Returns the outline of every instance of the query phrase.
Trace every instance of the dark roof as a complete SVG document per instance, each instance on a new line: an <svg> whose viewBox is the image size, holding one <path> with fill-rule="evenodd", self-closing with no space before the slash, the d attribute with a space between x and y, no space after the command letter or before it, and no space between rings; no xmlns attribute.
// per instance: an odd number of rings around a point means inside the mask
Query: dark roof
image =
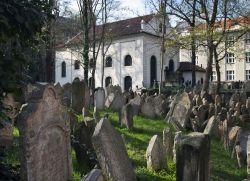
<svg viewBox="0 0 250 181"><path fill-rule="evenodd" d="M183 72L187 72L192 71L192 66L191 62L180 62L179 66L178 71ZM195 71L201 72L205 72L207 71L203 68L197 65L195 65Z"/></svg>
<svg viewBox="0 0 250 181"><path fill-rule="evenodd" d="M113 38L123 36L140 33L141 32L141 21L144 20L146 24L147 23L154 17L154 14L150 14L150 15L141 16L129 19L123 20L105 24L106 33L106 37L109 36ZM71 39L67 41L64 45L62 44L56 47L59 47L57 48L63 47L66 45L68 45L77 44L82 42L83 34L83 32L79 32L78 34ZM98 25L96 28L96 34L98 40L98 37L101 37L103 26L104 25ZM89 36L90 40L92 36L92 30L90 30Z"/></svg>

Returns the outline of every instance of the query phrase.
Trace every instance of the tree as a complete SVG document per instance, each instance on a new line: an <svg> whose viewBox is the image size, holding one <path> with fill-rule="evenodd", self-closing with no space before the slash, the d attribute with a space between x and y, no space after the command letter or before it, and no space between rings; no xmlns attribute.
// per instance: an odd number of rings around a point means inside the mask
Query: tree
<svg viewBox="0 0 250 181"><path fill-rule="evenodd" d="M1 102L4 93L12 92L16 90L26 81L28 77L27 73L29 68L29 64L27 63L32 63L32 61L28 60L28 56L25 54L27 49L31 50L36 48L38 41L37 41L43 32L43 27L47 19L52 18L52 15L50 10L51 8L50 4L46 1L32 0L2 0L0 3L0 27L1 25L0 34L0 81L0 113L2 113L2 109Z"/></svg>

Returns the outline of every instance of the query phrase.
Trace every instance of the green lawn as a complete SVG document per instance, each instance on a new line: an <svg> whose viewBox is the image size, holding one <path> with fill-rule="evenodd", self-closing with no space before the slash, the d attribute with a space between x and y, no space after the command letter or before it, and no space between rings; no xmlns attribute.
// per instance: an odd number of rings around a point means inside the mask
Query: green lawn
<svg viewBox="0 0 250 181"><path fill-rule="evenodd" d="M175 165L172 161L168 161L168 168L164 170L157 172L148 170L146 166L146 160L145 155L148 144L152 136L156 134L162 138L162 133L163 129L169 126L163 119L156 119L152 120L144 118L140 116L134 117L134 127L130 132L125 128L120 128L118 124L118 114L108 110L101 112L101 116L108 112L109 114L109 119L117 131L124 135L127 149L129 156L132 160L132 163L135 168L136 173L139 181L175 181ZM232 160L230 158L231 151L224 151L223 144L216 140L212 140L211 145L210 166L211 170L210 171L211 179L214 181L240 181L247 177L246 166L240 169L237 166L236 159ZM8 151L7 155L6 162L15 166L20 164L18 154L19 154L18 143L18 138L19 134L17 128L14 131L15 140L14 141L14 146ZM79 180L80 176L86 173L86 171L79 169L76 161L75 156L74 150L72 150L73 168L74 166L73 180Z"/></svg>

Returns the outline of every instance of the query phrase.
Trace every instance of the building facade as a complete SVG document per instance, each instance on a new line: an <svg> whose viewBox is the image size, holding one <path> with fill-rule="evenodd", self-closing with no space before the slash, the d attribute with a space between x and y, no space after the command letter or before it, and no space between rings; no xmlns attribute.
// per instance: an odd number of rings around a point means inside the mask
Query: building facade
<svg viewBox="0 0 250 181"><path fill-rule="evenodd" d="M104 73L103 70L102 57L100 53L97 58L95 80L95 86L99 88L102 84L102 72L104 75L103 85L106 86L110 83L114 85L120 85L123 90L127 90L131 87L134 91L137 88L145 87L150 88L155 81L160 81L161 63L161 37L162 31L169 31L171 27L167 20L167 25L165 30L163 29L159 20L153 15L144 16L120 21L108 24L108 27L113 35L112 41L110 45L108 45L107 53L105 54ZM56 62L55 66L56 78L56 82L63 84L73 81L76 77L83 79L83 67L81 63L82 58L80 52L82 50L71 46L63 45L58 48L56 52ZM175 47L176 48L167 48L164 55L163 69L174 73L179 68L179 49ZM81 32L75 37L68 42L72 42L81 36ZM92 67L89 67L89 76L91 80ZM163 82L165 79L164 70L163 72ZM90 55L90 61L91 59L91 53Z"/></svg>

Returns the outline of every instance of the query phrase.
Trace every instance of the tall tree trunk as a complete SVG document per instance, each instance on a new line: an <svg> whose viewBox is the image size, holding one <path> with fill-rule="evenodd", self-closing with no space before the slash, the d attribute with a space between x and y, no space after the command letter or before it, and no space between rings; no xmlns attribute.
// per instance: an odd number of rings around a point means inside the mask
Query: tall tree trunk
<svg viewBox="0 0 250 181"><path fill-rule="evenodd" d="M92 13L92 22L93 30L92 28L93 32L93 62L91 63L93 63L92 67L93 65L92 70L92 81L91 88L93 93L94 93L95 87L95 80L96 64L96 22L95 18L93 14L93 11Z"/></svg>
<svg viewBox="0 0 250 181"><path fill-rule="evenodd" d="M203 91L209 92L208 91L209 87L209 83L211 76L212 69L213 53L213 48L214 50L213 46L212 39L208 38L207 42L208 44L208 50L207 65L205 76L205 80L203 86Z"/></svg>
<svg viewBox="0 0 250 181"><path fill-rule="evenodd" d="M215 67L216 65L215 69L216 68L217 81L216 88L216 94L219 94L220 92L221 78L220 70L219 61L218 54L215 48L214 51Z"/></svg>
<svg viewBox="0 0 250 181"><path fill-rule="evenodd" d="M89 5L87 0L85 0L84 3L84 15L83 19L84 27L84 47L83 51L84 67L84 80L87 85L88 83L88 73L89 57L89 19L88 12L89 8L88 4Z"/></svg>
<svg viewBox="0 0 250 181"><path fill-rule="evenodd" d="M102 13L103 24L102 27L103 25L102 30L102 47L101 51L102 57L102 74L101 83L101 87L105 87L103 86L104 82L104 74L105 58L105 50L104 52L105 46L104 48L105 44L105 28L107 20L107 13L106 0L102 0L102 4L103 8Z"/></svg>
<svg viewBox="0 0 250 181"><path fill-rule="evenodd" d="M191 51L192 67L192 86L193 88L196 84L196 73L195 69L196 63L196 43L194 35L192 35L191 47Z"/></svg>

